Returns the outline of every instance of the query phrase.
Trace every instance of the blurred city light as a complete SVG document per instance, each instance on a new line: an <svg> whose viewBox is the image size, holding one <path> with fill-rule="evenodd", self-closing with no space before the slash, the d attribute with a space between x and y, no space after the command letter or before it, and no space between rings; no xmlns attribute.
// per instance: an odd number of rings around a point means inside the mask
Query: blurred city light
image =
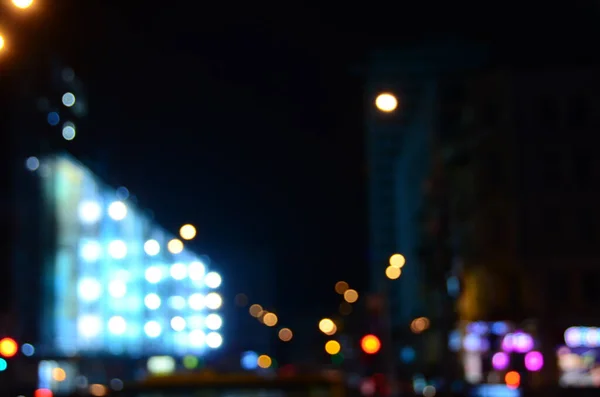
<svg viewBox="0 0 600 397"><path fill-rule="evenodd" d="M335 323L330 319L329 318L325 318L319 321L319 330L324 333L327 334L332 332L336 327Z"/></svg>
<svg viewBox="0 0 600 397"><path fill-rule="evenodd" d="M109 205L108 210L108 214L112 219L116 221L120 221L124 219L127 215L127 206L121 201L114 201Z"/></svg>
<svg viewBox="0 0 600 397"><path fill-rule="evenodd" d="M396 268L400 269L405 265L406 261L405 257L403 255L396 253L391 256L389 260L389 265Z"/></svg>
<svg viewBox="0 0 600 397"><path fill-rule="evenodd" d="M334 340L331 340L325 343L325 350L328 354L333 355L340 353L341 347L340 343Z"/></svg>
<svg viewBox="0 0 600 397"><path fill-rule="evenodd" d="M3 50L5 46L5 40L3 36L4 35L0 35L0 50Z"/></svg>
<svg viewBox="0 0 600 397"><path fill-rule="evenodd" d="M515 389L519 387L520 385L521 377L519 373L515 371L509 371L505 376L505 382L507 387L511 389Z"/></svg>
<svg viewBox="0 0 600 397"><path fill-rule="evenodd" d="M536 351L531 351L526 354L524 360L525 366L529 371L536 372L541 370L544 364L543 356L540 352Z"/></svg>
<svg viewBox="0 0 600 397"><path fill-rule="evenodd" d="M217 288L221 285L222 281L221 277L218 273L214 272L210 272L206 274L204 278L204 282L206 286L212 289L216 289Z"/></svg>
<svg viewBox="0 0 600 397"><path fill-rule="evenodd" d="M261 305L257 304L250 305L249 312L252 316L257 318L260 317L263 311L263 309Z"/></svg>
<svg viewBox="0 0 600 397"><path fill-rule="evenodd" d="M280 340L286 342L290 341L293 337L293 335L292 331L288 328L282 328L281 330L280 328L278 335Z"/></svg>
<svg viewBox="0 0 600 397"><path fill-rule="evenodd" d="M218 294L214 292L211 292L205 296L205 305L208 309L215 310L219 309L222 305L222 297Z"/></svg>
<svg viewBox="0 0 600 397"><path fill-rule="evenodd" d="M257 365L261 368L265 369L269 368L272 364L272 359L267 355L260 355L257 359Z"/></svg>
<svg viewBox="0 0 600 397"><path fill-rule="evenodd" d="M30 171L35 171L39 168L40 164L39 160L38 158L34 156L31 156L26 159L26 168Z"/></svg>
<svg viewBox="0 0 600 397"><path fill-rule="evenodd" d="M378 337L374 335L370 334L365 336L361 339L360 345L361 343L361 348L365 353L369 354L373 354L377 353L380 349L381 347L381 343Z"/></svg>
<svg viewBox="0 0 600 397"><path fill-rule="evenodd" d="M430 324L430 320L425 317L420 317L418 318L413 320L411 323L410 327L412 332L416 334L420 333L424 331L429 328Z"/></svg>
<svg viewBox="0 0 600 397"><path fill-rule="evenodd" d="M2 358L0 358L0 372L1 372L5 371L8 367L8 364L6 360Z"/></svg>
<svg viewBox="0 0 600 397"><path fill-rule="evenodd" d="M247 351L242 354L241 359L241 367L247 370L252 370L257 369L259 356L255 352L251 351Z"/></svg>
<svg viewBox="0 0 600 397"><path fill-rule="evenodd" d="M49 112L47 116L47 122L52 126L57 126L60 121L60 117L58 113L54 111L53 112Z"/></svg>
<svg viewBox="0 0 600 397"><path fill-rule="evenodd" d="M375 104L378 109L383 112L391 112L395 110L398 106L398 100L393 94L389 93L380 93L375 100Z"/></svg>
<svg viewBox="0 0 600 397"><path fill-rule="evenodd" d="M57 367L52 370L52 378L57 382L61 382L65 380L67 376L65 370L59 367Z"/></svg>
<svg viewBox="0 0 600 397"><path fill-rule="evenodd" d="M76 100L75 95L70 92L66 92L68 93L63 94L62 98L62 102L65 107L72 107L75 103Z"/></svg>
<svg viewBox="0 0 600 397"><path fill-rule="evenodd" d="M343 295L346 290L348 290L349 286L347 282L343 281L340 281L335 284L335 290L337 294Z"/></svg>
<svg viewBox="0 0 600 397"><path fill-rule="evenodd" d="M157 240L152 239L147 241L144 244L144 250L147 255L151 256L155 256L160 253L160 245Z"/></svg>
<svg viewBox="0 0 600 397"><path fill-rule="evenodd" d="M62 135L65 140L70 141L74 139L76 135L76 129L74 124L69 122L65 122L63 126L62 131Z"/></svg>
<svg viewBox="0 0 600 397"><path fill-rule="evenodd" d="M195 238L197 232L195 227L193 225L189 224L184 224L186 225L181 226L179 233L181 238L185 240L191 240Z"/></svg>
<svg viewBox="0 0 600 397"><path fill-rule="evenodd" d="M35 352L35 350L34 346L28 343L26 343L22 345L21 350L24 355L28 357L33 356Z"/></svg>
<svg viewBox="0 0 600 397"><path fill-rule="evenodd" d="M2 356L8 358L12 357L16 355L18 351L18 346L17 342L13 339L9 338L3 338L0 342L0 356Z"/></svg>
<svg viewBox="0 0 600 397"><path fill-rule="evenodd" d="M353 309L352 310L352 306L348 303L346 302L342 302L339 306L339 313L345 316L351 314Z"/></svg>
<svg viewBox="0 0 600 397"><path fill-rule="evenodd" d="M391 280L395 280L399 278L401 274L401 269L393 266L388 266L385 271L386 277Z"/></svg>
<svg viewBox="0 0 600 397"><path fill-rule="evenodd" d="M344 292L344 298L346 302L351 303L355 303L358 299L359 296L356 290L352 289L349 289Z"/></svg>
<svg viewBox="0 0 600 397"><path fill-rule="evenodd" d="M173 254L178 254L182 252L184 248L183 242L181 240L177 239L173 239L168 242L167 247L168 251Z"/></svg>
<svg viewBox="0 0 600 397"><path fill-rule="evenodd" d="M35 391L33 396L36 397L53 397L53 393L50 389L40 388L36 390Z"/></svg>
<svg viewBox="0 0 600 397"><path fill-rule="evenodd" d="M12 0L13 5L18 8L21 9L26 9L32 6L34 1L32 0Z"/></svg>
<svg viewBox="0 0 600 397"><path fill-rule="evenodd" d="M263 320L264 324L270 327L271 327L275 326L278 322L278 317L273 313L269 312L263 316Z"/></svg>

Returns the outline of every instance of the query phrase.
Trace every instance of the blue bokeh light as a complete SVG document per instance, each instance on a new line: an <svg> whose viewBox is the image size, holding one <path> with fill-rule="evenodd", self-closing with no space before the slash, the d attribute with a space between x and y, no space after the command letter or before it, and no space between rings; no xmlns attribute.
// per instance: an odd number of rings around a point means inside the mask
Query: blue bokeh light
<svg viewBox="0 0 600 397"><path fill-rule="evenodd" d="M258 359L258 354L252 351L247 351L242 354L241 360L241 364L242 368L248 370L252 370L257 369L258 365L257 363Z"/></svg>
<svg viewBox="0 0 600 397"><path fill-rule="evenodd" d="M54 112L49 112L47 116L47 122L52 126L57 126L60 121L60 117L58 113L53 111Z"/></svg>

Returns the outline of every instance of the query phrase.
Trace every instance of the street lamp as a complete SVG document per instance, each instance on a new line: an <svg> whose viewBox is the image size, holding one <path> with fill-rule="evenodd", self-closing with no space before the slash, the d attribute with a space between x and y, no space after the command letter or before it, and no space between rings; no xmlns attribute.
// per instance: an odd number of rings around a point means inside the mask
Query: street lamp
<svg viewBox="0 0 600 397"><path fill-rule="evenodd" d="M13 5L17 8L21 9L25 9L30 8L33 4L34 1L32 0L12 0Z"/></svg>

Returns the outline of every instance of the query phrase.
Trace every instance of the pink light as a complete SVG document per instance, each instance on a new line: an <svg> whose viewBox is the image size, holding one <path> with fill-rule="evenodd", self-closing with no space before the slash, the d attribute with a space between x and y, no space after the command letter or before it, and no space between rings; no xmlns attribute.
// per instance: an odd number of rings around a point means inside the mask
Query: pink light
<svg viewBox="0 0 600 397"><path fill-rule="evenodd" d="M492 365L494 369L499 370L503 370L507 368L509 364L509 357L506 353L500 352L496 353L492 356Z"/></svg>
<svg viewBox="0 0 600 397"><path fill-rule="evenodd" d="M542 369L544 363L543 356L540 352L535 351L531 351L525 355L525 367L530 371L534 372L538 371Z"/></svg>
<svg viewBox="0 0 600 397"><path fill-rule="evenodd" d="M528 334L520 332L506 334L503 339L502 344L502 349L506 352L512 352L525 353L533 349L534 345L533 338Z"/></svg>

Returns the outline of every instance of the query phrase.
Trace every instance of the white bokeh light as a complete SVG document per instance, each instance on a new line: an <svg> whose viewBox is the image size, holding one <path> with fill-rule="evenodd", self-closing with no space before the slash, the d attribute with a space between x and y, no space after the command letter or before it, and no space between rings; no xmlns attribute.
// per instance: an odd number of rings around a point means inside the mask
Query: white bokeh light
<svg viewBox="0 0 600 397"><path fill-rule="evenodd" d="M156 294L152 293L147 295L144 299L144 303L147 308L151 310L155 310L158 309L161 305L161 301L160 297Z"/></svg>
<svg viewBox="0 0 600 397"><path fill-rule="evenodd" d="M173 296L169 298L169 306L173 309L178 310L182 310L185 308L186 304L185 298L181 296Z"/></svg>
<svg viewBox="0 0 600 397"><path fill-rule="evenodd" d="M203 263L198 261L197 261L190 263L188 269L189 278L194 281L198 281L202 279L204 277L205 271L205 267Z"/></svg>
<svg viewBox="0 0 600 397"><path fill-rule="evenodd" d="M214 292L210 292L212 293L207 294L204 299L204 303L206 307L212 310L216 310L220 308L222 305L222 299L220 295Z"/></svg>
<svg viewBox="0 0 600 397"><path fill-rule="evenodd" d="M89 315L84 315L79 318L77 324L78 334L85 338L93 338L97 336L101 333L102 329L102 322L100 318L101 317Z"/></svg>
<svg viewBox="0 0 600 397"><path fill-rule="evenodd" d="M222 325L222 318L218 314L212 313L205 317L205 327L209 329L215 331L220 329Z"/></svg>
<svg viewBox="0 0 600 397"><path fill-rule="evenodd" d="M76 99L74 94L70 92L66 92L62 97L62 101L63 105L67 107L71 107L75 104L76 100Z"/></svg>
<svg viewBox="0 0 600 397"><path fill-rule="evenodd" d="M81 222L85 224L94 224L100 219L102 214L102 210L98 202L92 201L82 201L78 206L78 216Z"/></svg>
<svg viewBox="0 0 600 397"><path fill-rule="evenodd" d="M153 239L149 239L151 240L146 241L144 245L144 250L146 254L150 256L154 256L160 253L160 247L159 242Z"/></svg>
<svg viewBox="0 0 600 397"><path fill-rule="evenodd" d="M65 123L65 124L62 129L62 135L65 140L69 141L73 140L76 136L76 130L75 126L71 123Z"/></svg>
<svg viewBox="0 0 600 397"><path fill-rule="evenodd" d="M127 292L127 288L125 283L121 280L115 280L111 282L110 282L108 287L109 293L112 297L117 298L121 298L125 296Z"/></svg>
<svg viewBox="0 0 600 397"><path fill-rule="evenodd" d="M186 322L185 319L179 316L177 316L172 318L170 323L173 330L179 332L184 330L186 326Z"/></svg>
<svg viewBox="0 0 600 397"><path fill-rule="evenodd" d="M222 337L219 333L215 332L211 332L206 335L205 342L207 346L214 349L218 348L222 345L223 341Z"/></svg>
<svg viewBox="0 0 600 397"><path fill-rule="evenodd" d="M193 293L188 299L188 303L189 307L193 310L200 310L204 308L205 306L204 297L202 294L198 293Z"/></svg>
<svg viewBox="0 0 600 397"><path fill-rule="evenodd" d="M125 333L127 328L127 326L126 322L124 318L120 316L115 316L111 318L110 318L108 322L108 330L113 334L117 335L121 335Z"/></svg>
<svg viewBox="0 0 600 397"><path fill-rule="evenodd" d="M120 240L114 240L109 243L108 247L108 251L109 255L115 259L120 259L124 258L127 254L127 247L124 241Z"/></svg>
<svg viewBox="0 0 600 397"><path fill-rule="evenodd" d="M102 288L100 283L96 279L90 278L85 278L80 281L78 287L78 294L80 298L84 301L91 302L95 301L99 299L102 293Z"/></svg>
<svg viewBox="0 0 600 397"><path fill-rule="evenodd" d="M151 338L157 338L162 332L162 328L160 324L156 321L148 321L144 326L144 331L147 336Z"/></svg>
<svg viewBox="0 0 600 397"><path fill-rule="evenodd" d="M111 218L116 221L120 221L124 219L127 215L127 206L121 201L115 201L110 204L108 208L108 213Z"/></svg>
<svg viewBox="0 0 600 397"><path fill-rule="evenodd" d="M198 315L194 315L189 317L188 318L187 324L190 329L199 329L203 327L204 321L203 317Z"/></svg>
<svg viewBox="0 0 600 397"><path fill-rule="evenodd" d="M214 272L208 272L204 278L204 282L207 287L214 289L218 288L221 284L222 280L220 275L218 273Z"/></svg>
<svg viewBox="0 0 600 397"><path fill-rule="evenodd" d="M155 284L161 281L163 276L162 274L162 270L157 266L152 266L148 268L147 268L145 272L145 277L148 282L152 284Z"/></svg>
<svg viewBox="0 0 600 397"><path fill-rule="evenodd" d="M196 330L192 330L189 334L189 342L191 346L196 347L200 347L204 346L205 342L205 335L203 331L198 329L194 329Z"/></svg>
<svg viewBox="0 0 600 397"><path fill-rule="evenodd" d="M187 266L181 263L176 263L171 266L170 270L170 274L173 279L177 280L181 280L187 277Z"/></svg>
<svg viewBox="0 0 600 397"><path fill-rule="evenodd" d="M101 247L99 243L95 241L87 241L80 246L80 255L85 261L90 262L94 262L98 260L101 254Z"/></svg>

